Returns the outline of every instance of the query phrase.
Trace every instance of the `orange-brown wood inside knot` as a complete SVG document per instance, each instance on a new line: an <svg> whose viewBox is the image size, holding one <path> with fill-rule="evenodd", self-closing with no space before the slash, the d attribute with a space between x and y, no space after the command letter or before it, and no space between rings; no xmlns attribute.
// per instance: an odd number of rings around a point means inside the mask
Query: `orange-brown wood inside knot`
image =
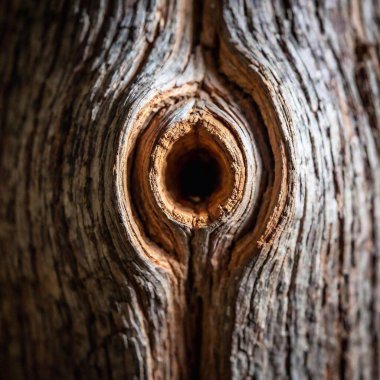
<svg viewBox="0 0 380 380"><path fill-rule="evenodd" d="M206 226L220 219L225 215L230 214L241 197L245 174L244 162L239 148L232 134L219 122L204 113L202 118L192 116L172 126L166 130L156 143L152 156L150 175L152 193L157 197L160 207L167 212L168 216L178 222L194 227Z"/></svg>

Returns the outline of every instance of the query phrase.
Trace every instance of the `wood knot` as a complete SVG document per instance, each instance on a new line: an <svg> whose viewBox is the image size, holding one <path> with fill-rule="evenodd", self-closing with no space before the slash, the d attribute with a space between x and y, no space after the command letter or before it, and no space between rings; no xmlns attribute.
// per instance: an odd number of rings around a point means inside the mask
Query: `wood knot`
<svg viewBox="0 0 380 380"><path fill-rule="evenodd" d="M231 214L242 197L246 175L243 155L236 140L230 131L220 122L205 112L193 112L186 118L174 123L170 123L164 128L152 150L152 157L147 168L149 187L158 205L169 219L189 227L197 228L204 227L221 220Z"/></svg>
<svg viewBox="0 0 380 380"><path fill-rule="evenodd" d="M262 202L262 197L272 198L274 176L270 175L271 155L261 120L253 105L236 104L233 97L227 102L221 98L201 90L186 87L155 98L128 119L126 134L122 135L116 168L118 196L120 201L120 209L125 227L134 245L154 264L171 271L178 264L178 271L182 273L190 255L194 253L195 245L200 244L205 250L203 257L213 261L213 266L223 265L229 246L240 239L248 229L256 229L255 241L266 225L266 220L271 216L269 200ZM242 255L234 255L235 259L243 260ZM192 239L205 241L192 244Z"/></svg>

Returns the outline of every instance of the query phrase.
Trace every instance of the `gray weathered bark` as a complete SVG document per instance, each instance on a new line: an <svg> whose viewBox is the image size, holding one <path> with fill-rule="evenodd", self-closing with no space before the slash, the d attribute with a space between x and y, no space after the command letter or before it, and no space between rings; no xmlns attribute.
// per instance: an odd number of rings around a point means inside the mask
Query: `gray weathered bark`
<svg viewBox="0 0 380 380"><path fill-rule="evenodd" d="M30 1L2 1L0 7L0 156L0 378L91 378L212 379L275 378L380 379L380 63L380 4L378 0L302 1L238 1L136 0L52 2L45 0L34 3ZM188 153L201 148L198 159L215 173L215 191L205 200L188 194L179 180Z"/></svg>

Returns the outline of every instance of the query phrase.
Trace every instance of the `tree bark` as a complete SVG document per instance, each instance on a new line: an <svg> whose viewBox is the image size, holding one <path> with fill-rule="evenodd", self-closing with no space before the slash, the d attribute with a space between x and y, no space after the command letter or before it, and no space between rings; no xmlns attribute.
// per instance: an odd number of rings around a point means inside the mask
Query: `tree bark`
<svg viewBox="0 0 380 380"><path fill-rule="evenodd" d="M380 379L380 4L378 0L301 1L291 0L258 1L136 0L52 2L2 1L0 7L0 116L0 377L7 379L30 378L143 379Z"/></svg>

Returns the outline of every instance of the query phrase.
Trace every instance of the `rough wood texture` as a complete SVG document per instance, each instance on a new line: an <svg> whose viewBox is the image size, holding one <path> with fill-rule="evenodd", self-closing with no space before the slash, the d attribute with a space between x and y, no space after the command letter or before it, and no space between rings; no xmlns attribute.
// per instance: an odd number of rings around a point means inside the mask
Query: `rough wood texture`
<svg viewBox="0 0 380 380"><path fill-rule="evenodd" d="M34 4L30 1L2 1L0 5L0 156L0 374L1 378L172 379L273 379L380 379L380 63L380 4L378 0L300 1L293 0L255 1L144 1L54 2L42 0ZM212 168L215 180L207 197L187 196L180 179L189 159L193 157Z"/></svg>

